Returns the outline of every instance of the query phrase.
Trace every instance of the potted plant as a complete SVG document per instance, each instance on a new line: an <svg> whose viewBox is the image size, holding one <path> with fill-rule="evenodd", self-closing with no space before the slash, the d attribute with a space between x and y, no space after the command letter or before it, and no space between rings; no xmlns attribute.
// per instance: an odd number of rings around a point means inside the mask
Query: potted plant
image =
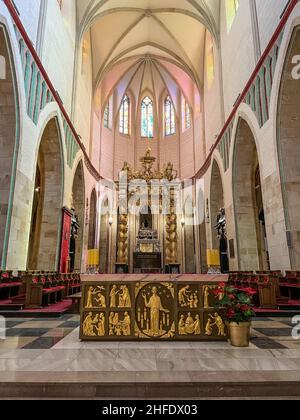
<svg viewBox="0 0 300 420"><path fill-rule="evenodd" d="M249 347L250 341L251 320L255 313L253 310L253 306L252 301L253 297L256 293L253 289L249 288L241 290L231 286L227 286L225 283L221 283L214 291L214 293L219 302L219 306L226 309L226 320L228 324L231 345L237 347Z"/></svg>

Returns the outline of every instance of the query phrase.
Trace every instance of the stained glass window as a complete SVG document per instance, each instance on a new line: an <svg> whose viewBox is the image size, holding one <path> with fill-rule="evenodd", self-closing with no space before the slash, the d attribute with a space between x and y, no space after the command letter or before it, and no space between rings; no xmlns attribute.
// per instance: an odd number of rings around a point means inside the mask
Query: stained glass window
<svg viewBox="0 0 300 420"><path fill-rule="evenodd" d="M125 135L129 135L129 131L130 127L129 128L130 108L130 100L128 96L126 95L125 95L122 102L120 110L120 120L119 131L120 133Z"/></svg>
<svg viewBox="0 0 300 420"><path fill-rule="evenodd" d="M239 6L239 0L226 0L226 4L227 22L227 29L229 33L235 17L237 13Z"/></svg>
<svg viewBox="0 0 300 420"><path fill-rule="evenodd" d="M148 96L143 99L141 107L141 136L144 138L153 138L154 134L154 115L153 102Z"/></svg>
<svg viewBox="0 0 300 420"><path fill-rule="evenodd" d="M108 101L105 107L103 121L104 119L104 127L110 129L112 129L113 117L113 97L111 96Z"/></svg>
<svg viewBox="0 0 300 420"><path fill-rule="evenodd" d="M104 115L104 126L105 128L109 128L109 118L110 120L109 116L110 112L109 102L108 102L105 108Z"/></svg>
<svg viewBox="0 0 300 420"><path fill-rule="evenodd" d="M214 48L212 35L209 33L207 33L207 37L206 42L207 43L206 47L206 51L207 57L206 56L207 64L207 81L209 89L211 87L214 80L215 72L214 52Z"/></svg>
<svg viewBox="0 0 300 420"><path fill-rule="evenodd" d="M165 129L165 135L167 136L174 135L176 132L176 126L175 113L174 106L170 97L171 96L167 96L166 100L165 98L164 109Z"/></svg>
<svg viewBox="0 0 300 420"><path fill-rule="evenodd" d="M190 129L191 127L191 114L190 107L187 101L185 101L185 125L186 129Z"/></svg>
<svg viewBox="0 0 300 420"><path fill-rule="evenodd" d="M187 131L186 130L191 128L191 124L192 124L190 107L185 97L183 97L182 100L182 125L183 131Z"/></svg>

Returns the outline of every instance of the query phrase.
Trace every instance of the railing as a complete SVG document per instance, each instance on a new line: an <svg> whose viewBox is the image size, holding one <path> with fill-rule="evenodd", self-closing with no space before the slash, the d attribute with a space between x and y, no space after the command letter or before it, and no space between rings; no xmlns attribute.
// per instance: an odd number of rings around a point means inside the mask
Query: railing
<svg viewBox="0 0 300 420"><path fill-rule="evenodd" d="M55 101L58 105L62 115L65 134L65 138L67 153L67 160L69 167L72 167L74 160L80 148L83 154L86 166L89 171L94 178L98 181L102 178L99 173L90 160L85 148L78 135L75 128L72 123L69 116L62 103L60 98L38 56L31 42L11 0L3 0L14 22L16 34L18 40L24 76L24 82L27 105L27 114L35 124L37 124L40 113L48 103Z"/></svg>

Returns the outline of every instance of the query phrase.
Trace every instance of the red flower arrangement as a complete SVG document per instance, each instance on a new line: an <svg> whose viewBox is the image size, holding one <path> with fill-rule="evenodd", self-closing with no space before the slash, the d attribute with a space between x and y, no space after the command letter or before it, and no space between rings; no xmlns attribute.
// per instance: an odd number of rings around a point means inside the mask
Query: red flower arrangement
<svg viewBox="0 0 300 420"><path fill-rule="evenodd" d="M256 291L250 288L240 290L232 286L228 286L224 283L220 283L217 288L214 289L213 292L215 296L218 301L219 306L226 309L226 316L228 321L238 323L245 322L249 322L255 314L252 303L253 297L256 293Z"/></svg>

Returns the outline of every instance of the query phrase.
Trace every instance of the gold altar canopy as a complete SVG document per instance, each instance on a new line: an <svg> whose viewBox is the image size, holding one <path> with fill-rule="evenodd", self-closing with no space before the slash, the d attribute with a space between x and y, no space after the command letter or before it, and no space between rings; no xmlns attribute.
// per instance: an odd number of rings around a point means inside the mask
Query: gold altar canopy
<svg viewBox="0 0 300 420"><path fill-rule="evenodd" d="M130 229L130 216L128 212L128 205L125 210L122 205L123 199L128 204L129 198L135 193L129 187L130 181L136 181L138 185L138 180L146 181L148 188L148 202L146 208L152 209L151 195L152 181L156 180L161 182L157 185L159 197L159 219L158 226L163 225L164 233L164 242L162 245L164 252L163 256L164 266L172 265L179 268L178 257L178 239L177 228L178 220L175 205L175 196L177 172L171 162L167 163L162 171L156 171L153 167L157 159L151 155L151 148L148 148L144 156L140 159L141 167L140 171L134 171L129 163L125 162L122 169L122 173L126 173L127 177L127 188L122 183L122 189L119 190L119 207L118 222L117 259L116 270L120 273L128 272L130 255L134 250L130 249L130 234L132 229ZM165 215L162 210L163 179L168 187L169 184L169 208Z"/></svg>

